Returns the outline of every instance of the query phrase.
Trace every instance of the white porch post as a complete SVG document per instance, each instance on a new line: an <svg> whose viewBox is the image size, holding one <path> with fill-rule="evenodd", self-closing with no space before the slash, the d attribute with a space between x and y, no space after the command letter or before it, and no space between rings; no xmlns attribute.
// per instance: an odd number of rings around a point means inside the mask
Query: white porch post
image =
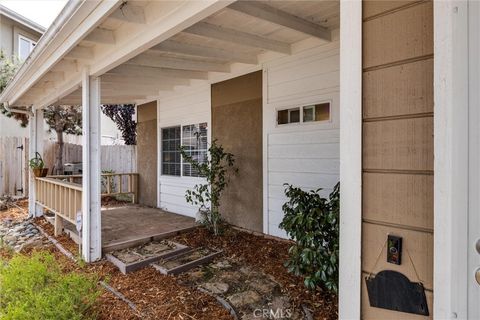
<svg viewBox="0 0 480 320"><path fill-rule="evenodd" d="M475 114L469 114L469 22L469 12L473 2L461 1L436 1L434 5L434 150L434 268L434 314L436 319L470 319L469 310L468 280L473 281L474 272L468 269L469 232L468 225L475 222L469 221L469 153L474 151L469 151L469 120L476 119ZM469 307L476 307L479 302L475 301L473 306Z"/></svg>
<svg viewBox="0 0 480 320"><path fill-rule="evenodd" d="M101 146L100 97L100 78L90 76L88 69L84 69L82 79L82 102L83 108L82 118L83 130L82 142L83 150L82 154L83 160L83 181L82 204L83 215L82 220L83 224L82 229L82 255L86 262L92 262L100 259L102 255L101 248L101 175L100 159Z"/></svg>
<svg viewBox="0 0 480 320"><path fill-rule="evenodd" d="M34 111L34 116L29 118L29 159L35 157L35 153L39 152L43 158L43 144L44 122L44 117L42 108ZM29 217L36 217L41 216L43 212L42 208L35 203L36 199L35 188L35 178L32 171L30 170L28 171L29 177Z"/></svg>
<svg viewBox="0 0 480 320"><path fill-rule="evenodd" d="M340 243L339 296L339 319L360 319L361 315L361 248L362 208L362 0L340 2L340 19L341 23L340 30L340 174L341 190L340 219Z"/></svg>

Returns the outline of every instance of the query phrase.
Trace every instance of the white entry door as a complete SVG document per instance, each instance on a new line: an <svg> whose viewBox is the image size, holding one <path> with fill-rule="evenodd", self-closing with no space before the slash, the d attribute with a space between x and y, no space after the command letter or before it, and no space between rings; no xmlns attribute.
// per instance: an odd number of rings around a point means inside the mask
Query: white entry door
<svg viewBox="0 0 480 320"><path fill-rule="evenodd" d="M469 107L468 111L469 125L469 192L468 237L468 271L467 275L468 291L468 319L480 319L480 1L468 1L469 10L468 41L469 52L468 73L469 82L468 95L469 99L468 103Z"/></svg>

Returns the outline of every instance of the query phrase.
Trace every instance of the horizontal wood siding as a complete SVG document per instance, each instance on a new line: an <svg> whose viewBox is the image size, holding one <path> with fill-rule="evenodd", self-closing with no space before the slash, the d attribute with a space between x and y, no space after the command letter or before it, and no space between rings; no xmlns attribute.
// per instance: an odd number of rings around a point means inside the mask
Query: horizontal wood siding
<svg viewBox="0 0 480 320"><path fill-rule="evenodd" d="M433 3L429 1L363 1L363 12L364 17L363 28L363 200L362 249L362 269L365 275L385 270L397 270L414 282L422 282L426 289L430 318L433 318L433 151ZM362 319L417 319L425 317L370 307L364 283L362 293ZM403 237L403 257L401 266L386 263L386 240L389 233Z"/></svg>
<svg viewBox="0 0 480 320"><path fill-rule="evenodd" d="M339 44L337 38L331 43L300 52L291 56L278 59L265 63L264 68L264 160L266 178L264 184L266 189L264 209L268 220L268 234L286 238L285 232L278 227L283 218L282 206L287 200L284 194L284 184L289 183L307 190L323 188L322 194L327 196L339 179ZM276 109L295 107L331 100L331 121L322 123L296 124L276 126Z"/></svg>
<svg viewBox="0 0 480 320"><path fill-rule="evenodd" d="M211 128L210 85L206 84L192 88L189 88L184 91L177 92L169 96L158 101L158 121L159 139L161 139L161 128L207 122L209 132ZM205 180L200 178L168 176L161 175L161 165L159 168L159 191L160 207L169 211L187 216L194 217L198 209L186 202L185 197L186 190L193 188L196 183L205 183ZM161 147L158 151L158 155L161 160Z"/></svg>

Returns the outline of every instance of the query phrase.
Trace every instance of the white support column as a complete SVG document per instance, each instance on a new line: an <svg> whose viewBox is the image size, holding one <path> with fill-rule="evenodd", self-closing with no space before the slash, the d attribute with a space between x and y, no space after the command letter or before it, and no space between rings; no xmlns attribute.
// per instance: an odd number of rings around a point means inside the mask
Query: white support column
<svg viewBox="0 0 480 320"><path fill-rule="evenodd" d="M478 301L468 296L469 281L474 281L474 271L468 269L469 256L468 251L474 243L469 241L469 225L476 225L469 217L469 195L472 184L477 176L469 173L469 158L477 149L469 149L469 145L475 138L470 141L469 130L472 119L479 119L469 109L469 78L474 72L469 69L469 47L474 47L469 41L469 33L478 32L478 28L469 31L469 11L476 6L475 1L435 1L434 6L434 150L434 294L434 304L433 313L436 319L476 319L469 313L469 309L478 308Z"/></svg>
<svg viewBox="0 0 480 320"><path fill-rule="evenodd" d="M100 99L100 79L89 75L88 69L84 69L82 79L82 103L83 107L82 122L83 127L82 131L83 161L83 181L82 204L83 213L82 218L82 255L86 262L92 262L100 259L102 255L101 244L101 171L100 162L101 142Z"/></svg>
<svg viewBox="0 0 480 320"><path fill-rule="evenodd" d="M340 19L341 23L340 32L340 174L341 190L340 219L340 245L339 294L339 319L361 319L361 255L362 203L362 0L340 1Z"/></svg>
<svg viewBox="0 0 480 320"><path fill-rule="evenodd" d="M43 109L34 110L34 116L29 118L29 159L34 158L37 151L43 158L43 148L44 118ZM36 199L35 190L35 178L32 171L30 170L28 171L29 177L29 217L37 217L43 215L43 210L40 206L35 203Z"/></svg>

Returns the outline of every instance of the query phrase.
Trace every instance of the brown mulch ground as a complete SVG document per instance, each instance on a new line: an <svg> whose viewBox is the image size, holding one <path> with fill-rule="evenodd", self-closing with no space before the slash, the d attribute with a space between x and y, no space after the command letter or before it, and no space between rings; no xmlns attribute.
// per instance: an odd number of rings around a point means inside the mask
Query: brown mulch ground
<svg viewBox="0 0 480 320"><path fill-rule="evenodd" d="M5 210L0 211L0 219L1 221L5 220L20 221L25 219L28 215L28 199L23 199L15 202L15 204L8 204L9 208Z"/></svg>
<svg viewBox="0 0 480 320"><path fill-rule="evenodd" d="M257 235L231 228L226 228L224 233L220 236L216 237L203 228L198 228L194 230L177 236L173 240L192 247L207 247L220 249L224 251L225 256L235 259L238 259L247 265L257 268L268 274L272 275L287 293L294 303L298 306L305 303L312 310L315 319L338 319L338 303L337 296L321 289L315 292L307 291L303 284L303 279L287 272L283 264L288 258L288 250L292 243L287 241L279 240Z"/></svg>
<svg viewBox="0 0 480 320"><path fill-rule="evenodd" d="M230 315L214 298L199 291L181 284L173 277L163 275L151 267L124 275L109 262L102 261L81 267L63 256L58 250L54 250L59 259L66 260L67 271L84 271L97 274L101 279L105 279L108 284L124 295L136 305L142 315L140 316L128 307L126 303L107 291L102 294L98 305L99 319L105 320L156 319L174 320L197 319L214 320L233 319ZM63 235L56 238L64 247L75 255L78 251L78 246L68 237ZM35 220L49 235L53 236L53 227L42 218Z"/></svg>

